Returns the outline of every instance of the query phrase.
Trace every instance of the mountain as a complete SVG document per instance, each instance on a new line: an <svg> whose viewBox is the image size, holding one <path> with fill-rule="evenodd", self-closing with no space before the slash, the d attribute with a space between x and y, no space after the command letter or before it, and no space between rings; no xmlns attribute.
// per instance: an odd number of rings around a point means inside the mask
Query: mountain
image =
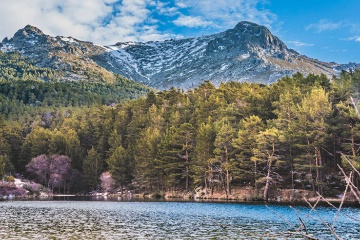
<svg viewBox="0 0 360 240"><path fill-rule="evenodd" d="M341 70L360 66L356 63L342 64L324 62L302 55L286 46L280 39L273 35L266 27L245 21L239 23L232 29L216 34L192 38L150 42L121 42L108 46L102 46L68 37L52 37L44 34L41 30L29 25L19 31L10 39L5 38L0 45L1 51L6 52L15 50L30 58L38 67L47 67L64 71L64 80L75 80L90 79L96 81L113 81L113 73L119 74L127 78L161 89L168 88L172 86L185 89L197 86L205 80L209 80L217 85L225 81L243 81L265 83L271 83L284 76L299 72L305 75L310 73L330 76L338 74Z"/></svg>
<svg viewBox="0 0 360 240"><path fill-rule="evenodd" d="M29 58L34 63L36 67L54 69L61 72L63 80L71 80L75 81L80 80L89 80L97 82L113 82L116 78L112 72L99 66L92 58L94 55L98 55L104 53L104 48L93 44L93 43L81 41L70 37L52 37L43 33L42 31L35 27L28 25L26 27L17 31L14 36L10 39L5 38L0 45L1 52L11 52L16 51Z"/></svg>

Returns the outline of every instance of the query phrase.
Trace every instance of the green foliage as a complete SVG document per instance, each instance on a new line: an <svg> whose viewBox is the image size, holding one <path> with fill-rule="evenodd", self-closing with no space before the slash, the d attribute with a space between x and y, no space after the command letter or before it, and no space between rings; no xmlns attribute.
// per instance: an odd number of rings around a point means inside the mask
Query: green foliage
<svg viewBox="0 0 360 240"><path fill-rule="evenodd" d="M99 178L102 172L103 168L103 161L99 155L94 148L91 148L88 152L83 162L83 172L86 184L86 187L91 190L97 190L99 187L99 182L100 184Z"/></svg>
<svg viewBox="0 0 360 240"><path fill-rule="evenodd" d="M18 108L9 109L14 105L20 105L20 107L28 109L30 107L73 107L97 105L110 105L124 100L137 98L145 94L149 89L141 85L119 77L115 83L98 83L82 81L78 82L59 82L55 81L47 82L31 80L23 81L10 81L0 82L0 97L2 103L0 106L0 110L8 116Z"/></svg>
<svg viewBox="0 0 360 240"><path fill-rule="evenodd" d="M223 121L219 130L217 133L214 143L215 148L214 151L215 156L212 163L215 167L213 172L217 175L218 179L225 179L225 191L227 195L231 193L230 183L232 178L231 176L231 172L233 168L232 162L234 155L233 147L232 142L234 138L235 131L231 125L227 121Z"/></svg>
<svg viewBox="0 0 360 240"><path fill-rule="evenodd" d="M110 157L108 161L109 169L112 177L115 181L115 183L123 189L124 185L124 184L128 183L129 177L128 172L129 174L129 158L127 153L125 149L121 146L120 146L115 149L115 150Z"/></svg>
<svg viewBox="0 0 360 240"><path fill-rule="evenodd" d="M211 117L208 117L207 122L201 123L196 135L195 140L196 144L195 146L191 170L193 172L192 176L195 185L205 186L206 189L213 189L212 178L213 174L212 161L211 161L214 157L214 150L215 148L214 143L216 136L216 130L212 122Z"/></svg>
<svg viewBox="0 0 360 240"><path fill-rule="evenodd" d="M33 65L28 59L23 57L17 52L12 53L8 53L0 52L0 82L4 82L9 81L7 82L20 81L18 80L24 81L33 80L31 81L42 80L48 81L51 80L57 80L62 77L62 73L54 70L46 68L39 68Z"/></svg>
<svg viewBox="0 0 360 240"><path fill-rule="evenodd" d="M114 75L114 80L109 83L101 81L63 81L63 72L48 68L38 68L28 59L23 57L18 53L6 53L0 52L0 111L6 118L19 120L29 114L33 117L40 113L39 111L45 112L52 108L60 108L64 107L69 108L85 106L118 104L117 103L126 100L136 99L148 93L150 89L144 85L126 79L118 75Z"/></svg>
<svg viewBox="0 0 360 240"><path fill-rule="evenodd" d="M5 174L5 158L4 156L0 156L0 179L2 180L4 178Z"/></svg>
<svg viewBox="0 0 360 240"><path fill-rule="evenodd" d="M256 147L256 138L260 132L265 128L264 124L258 116L252 115L252 116L245 118L240 121L239 128L237 135L234 139L232 143L233 147L236 149L236 157L233 161L234 180L237 180L249 182L253 182L253 186L257 189L257 184L256 184L258 176L257 171L257 162L255 161L253 151Z"/></svg>
<svg viewBox="0 0 360 240"><path fill-rule="evenodd" d="M15 182L15 178L11 175L9 176L7 176L3 179L8 182L13 182L14 183Z"/></svg>
<svg viewBox="0 0 360 240"><path fill-rule="evenodd" d="M343 186L337 177L337 164L343 164L341 154L347 156L354 166L359 166L360 152L360 119L355 107L359 97L359 69L349 73L345 72L331 82L323 76L296 74L292 77L286 77L269 86L245 83L223 83L217 88L208 81L197 88L186 92L173 88L159 92L151 91L147 96L129 101L122 101L150 91L118 76L117 83L64 82L29 80L3 81L0 85L0 156L7 156L10 168L15 167L16 172L26 174L24 166L33 158L41 154L64 154L71 158L72 167L84 174L87 188L94 189L98 188L100 172L109 170L117 186L156 192L163 192L169 190L190 190L200 187L206 189L206 195L216 191L231 194L234 187L252 187L260 191L266 188L270 191L275 184L280 188L299 188L325 192L334 183ZM133 86L133 90L126 90L126 86ZM264 199L270 196L264 192Z"/></svg>

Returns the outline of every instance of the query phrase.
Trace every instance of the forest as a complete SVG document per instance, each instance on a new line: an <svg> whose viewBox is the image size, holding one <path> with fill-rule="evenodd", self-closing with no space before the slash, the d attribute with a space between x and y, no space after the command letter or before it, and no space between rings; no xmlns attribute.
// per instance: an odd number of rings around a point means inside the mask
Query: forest
<svg viewBox="0 0 360 240"><path fill-rule="evenodd" d="M360 116L356 105L359 98L360 80L360 70L343 71L340 76L329 79L324 75L317 76L313 75L304 76L298 73L269 85L233 82L223 83L217 87L206 81L198 87L185 91L173 88L160 91L150 89L118 76L118 82L111 85L105 83L46 81L11 75L9 70L1 66L0 97L0 178L12 175L26 177L60 192L84 193L93 190L101 190L103 180L109 172L113 181L111 189L127 189L143 192L162 192L171 190L191 192L198 188L206 189L208 193L220 192L230 195L235 188L248 187L261 192L260 198L267 200L268 191L274 188L287 189L305 189L327 196L335 196L344 190L345 184L340 175L338 165L346 169L349 163L343 159L348 158L356 168L360 170ZM352 180L357 187L360 180L354 177Z"/></svg>

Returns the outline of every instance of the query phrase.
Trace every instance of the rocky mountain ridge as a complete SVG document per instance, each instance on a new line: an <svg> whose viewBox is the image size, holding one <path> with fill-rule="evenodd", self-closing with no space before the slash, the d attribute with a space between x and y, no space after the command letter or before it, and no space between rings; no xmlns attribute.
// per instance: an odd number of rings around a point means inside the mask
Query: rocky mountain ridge
<svg viewBox="0 0 360 240"><path fill-rule="evenodd" d="M11 39L5 38L0 45L0 50L4 52L9 52L18 51L24 56L28 57L37 67L54 69L63 72L63 80L68 80L75 81L79 80L102 81L110 82L115 80L114 74L98 65L92 58L95 55L102 54L104 48L89 42L80 41L71 37L60 37L62 36L53 37L46 35L39 29L28 24L26 27L17 31Z"/></svg>
<svg viewBox="0 0 360 240"><path fill-rule="evenodd" d="M359 67L357 63L341 64L323 62L304 56L289 48L278 38L271 33L266 27L249 22L240 22L232 29L219 33L200 37L150 42L131 42L119 43L108 46L102 46L68 37L52 37L44 34L41 30L29 25L15 33L11 39L5 38L0 45L2 52L17 51L28 57L39 67L47 67L64 71L64 80L112 81L115 73L144 84L161 89L172 87L179 87L185 89L197 86L205 80L210 80L216 85L228 81L240 81L257 82L266 84L273 82L282 77L298 72L306 75L310 73L317 74L324 74L328 76L336 75L343 69Z"/></svg>

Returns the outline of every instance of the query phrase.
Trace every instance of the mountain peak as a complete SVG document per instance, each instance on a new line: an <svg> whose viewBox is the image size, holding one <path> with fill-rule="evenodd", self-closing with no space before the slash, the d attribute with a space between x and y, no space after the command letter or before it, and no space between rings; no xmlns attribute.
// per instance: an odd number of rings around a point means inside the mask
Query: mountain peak
<svg viewBox="0 0 360 240"><path fill-rule="evenodd" d="M247 21L240 21L235 27L235 29L239 28L250 27L265 27L260 25L259 25L255 23Z"/></svg>
<svg viewBox="0 0 360 240"><path fill-rule="evenodd" d="M325 74L330 76L338 73L344 66L321 62L302 55L290 49L278 38L271 33L268 28L248 21L241 21L234 28L215 34L194 38L156 42L121 42L111 46L100 46L87 42L79 41L72 38L58 37L53 37L46 35L38 28L28 25L17 31L13 38L4 40L0 45L0 51L18 51L30 58L38 66L63 70L67 74L65 79L75 80L87 79L89 75L82 75L73 71L74 67L81 69L95 69L94 72L102 72L101 78L111 75L110 71L136 81L158 88L180 87L185 89L199 85L203 80L209 80L218 86L221 82L232 81L243 81L267 83L275 81L279 78L298 72L305 74Z"/></svg>
<svg viewBox="0 0 360 240"><path fill-rule="evenodd" d="M254 23L246 21L242 21L237 24L234 29L229 30L235 32L238 36L239 34L241 38L250 45L254 46L258 45L264 49L269 49L277 51L282 51L288 47L278 38L271 33L269 29L264 26Z"/></svg>
<svg viewBox="0 0 360 240"><path fill-rule="evenodd" d="M261 32L263 32L267 34L271 34L270 30L268 29L264 26L254 23L246 21L242 21L238 23L232 30L240 32L247 32L251 33L258 34Z"/></svg>
<svg viewBox="0 0 360 240"><path fill-rule="evenodd" d="M265 27L252 22L242 21L237 24L234 28L226 31L209 42L207 49L207 53L210 54L219 50L217 49L232 49L232 51L235 55L241 52L256 52L260 54L264 51L271 53L276 53L277 57L284 58L288 49L286 45L278 38L275 36Z"/></svg>
<svg viewBox="0 0 360 240"><path fill-rule="evenodd" d="M43 32L38 28L34 26L27 24L29 25L27 25L22 29L28 32L35 32L41 34L43 34Z"/></svg>
<svg viewBox="0 0 360 240"><path fill-rule="evenodd" d="M13 38L16 39L21 39L36 38L36 37L44 35L44 34L41 30L34 26L30 25L26 25L25 27L21 29L16 32Z"/></svg>

